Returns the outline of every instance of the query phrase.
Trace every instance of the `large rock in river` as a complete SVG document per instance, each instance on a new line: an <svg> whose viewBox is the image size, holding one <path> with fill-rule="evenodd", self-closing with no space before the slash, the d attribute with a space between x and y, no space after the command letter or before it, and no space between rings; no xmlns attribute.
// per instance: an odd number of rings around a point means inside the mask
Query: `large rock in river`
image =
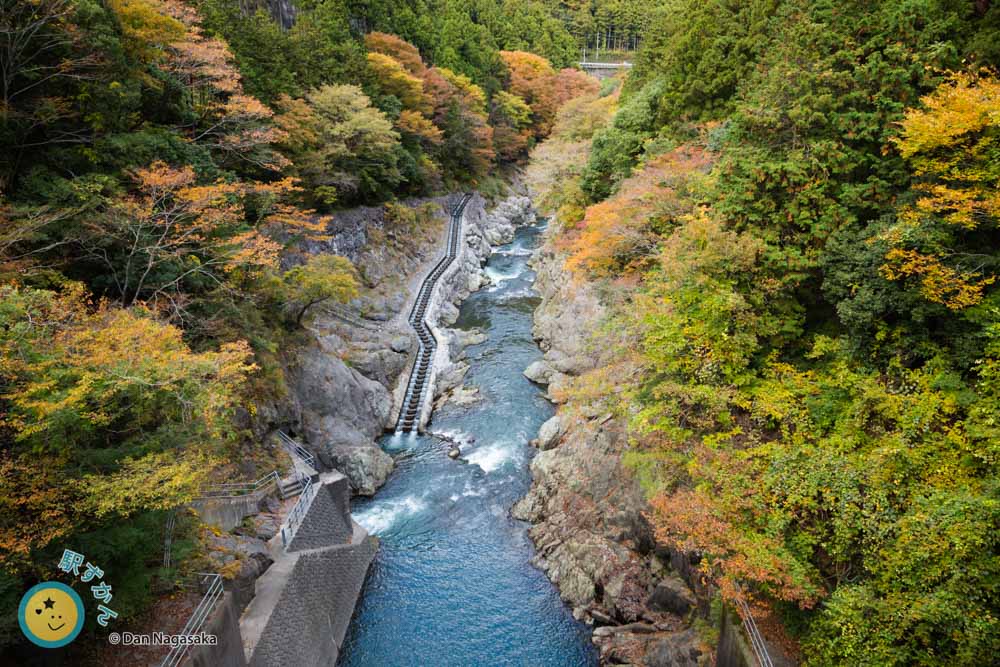
<svg viewBox="0 0 1000 667"><path fill-rule="evenodd" d="M299 421L307 443L323 463L344 473L357 493L370 495L384 482L393 466L392 459L375 444L375 440L390 423L392 397L383 385L364 376L346 365L337 357L317 345L301 349L296 360L293 388L300 411Z"/></svg>

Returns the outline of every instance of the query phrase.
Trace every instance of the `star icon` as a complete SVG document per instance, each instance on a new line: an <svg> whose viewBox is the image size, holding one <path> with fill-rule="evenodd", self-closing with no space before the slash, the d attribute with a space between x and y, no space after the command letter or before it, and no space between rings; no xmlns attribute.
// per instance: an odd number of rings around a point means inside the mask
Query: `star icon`
<svg viewBox="0 0 1000 667"><path fill-rule="evenodd" d="M50 609L54 608L54 601L51 600L51 598L47 598L44 602L44 605L46 609Z"/></svg>

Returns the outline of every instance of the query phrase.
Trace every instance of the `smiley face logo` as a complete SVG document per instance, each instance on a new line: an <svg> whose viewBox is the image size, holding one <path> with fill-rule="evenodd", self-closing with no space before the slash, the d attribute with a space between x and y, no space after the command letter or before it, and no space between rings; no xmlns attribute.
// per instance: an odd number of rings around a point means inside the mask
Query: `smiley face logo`
<svg viewBox="0 0 1000 667"><path fill-rule="evenodd" d="M80 597L71 587L58 582L44 582L31 588L21 599L18 614L19 623L22 631L31 642L45 648L56 648L64 646L74 640L82 629L84 618L84 608Z"/></svg>

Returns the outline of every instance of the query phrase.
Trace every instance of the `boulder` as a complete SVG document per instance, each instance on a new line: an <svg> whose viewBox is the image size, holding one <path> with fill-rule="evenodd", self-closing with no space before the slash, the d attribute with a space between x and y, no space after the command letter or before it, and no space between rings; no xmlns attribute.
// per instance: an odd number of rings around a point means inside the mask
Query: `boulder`
<svg viewBox="0 0 1000 667"><path fill-rule="evenodd" d="M671 613L680 616L686 616L692 608L696 607L697 601L694 594L684 581L677 577L670 576L658 582L649 598L647 605L653 610Z"/></svg>
<svg viewBox="0 0 1000 667"><path fill-rule="evenodd" d="M409 352L412 344L411 338L403 335L395 336L389 341L389 346L392 351L405 354Z"/></svg>
<svg viewBox="0 0 1000 667"><path fill-rule="evenodd" d="M357 494L365 496L371 496L384 484L394 467L393 459L373 443L360 446L350 447L338 447L328 451L328 455L331 461L331 466L345 475L349 480L352 490Z"/></svg>
<svg viewBox="0 0 1000 667"><path fill-rule="evenodd" d="M555 415L540 426L538 437L538 448L544 451L554 448L557 444L563 433L562 419L559 415Z"/></svg>
<svg viewBox="0 0 1000 667"><path fill-rule="evenodd" d="M675 633L657 641L647 650L643 663L644 667L697 667L701 655L700 642L694 630L690 629Z"/></svg>
<svg viewBox="0 0 1000 667"><path fill-rule="evenodd" d="M544 385L549 384L552 374L556 371L544 360L538 360L529 365L522 374L533 382Z"/></svg>
<svg viewBox="0 0 1000 667"><path fill-rule="evenodd" d="M387 349L371 350L353 349L345 356L352 368L369 379L376 381L384 386L392 386L407 364L407 355Z"/></svg>

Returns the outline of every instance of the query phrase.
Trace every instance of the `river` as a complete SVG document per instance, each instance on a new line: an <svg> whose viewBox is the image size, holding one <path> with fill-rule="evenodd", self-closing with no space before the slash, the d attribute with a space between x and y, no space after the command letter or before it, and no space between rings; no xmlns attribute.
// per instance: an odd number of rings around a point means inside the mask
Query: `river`
<svg viewBox="0 0 1000 667"><path fill-rule="evenodd" d="M484 343L466 348L470 366L465 385L479 387L483 399L468 407L446 406L434 414L431 430L464 441L474 437L474 444L462 446L465 462L448 459L446 442L430 435L386 435L381 446L396 458L396 470L374 499L357 500L352 508L356 520L382 540L342 649L341 667L394 667L414 665L491 667L495 665L556 666L593 666L597 662L587 626L575 621L551 582L529 563L534 551L524 523L510 519L509 508L529 490L532 449L528 443L554 409L521 371L542 355L531 336L532 313L539 301L532 289L534 274L526 264L544 229L544 221L518 229L514 242L496 249L485 268L495 283L472 295L462 306L456 328L481 330L488 335Z"/></svg>

